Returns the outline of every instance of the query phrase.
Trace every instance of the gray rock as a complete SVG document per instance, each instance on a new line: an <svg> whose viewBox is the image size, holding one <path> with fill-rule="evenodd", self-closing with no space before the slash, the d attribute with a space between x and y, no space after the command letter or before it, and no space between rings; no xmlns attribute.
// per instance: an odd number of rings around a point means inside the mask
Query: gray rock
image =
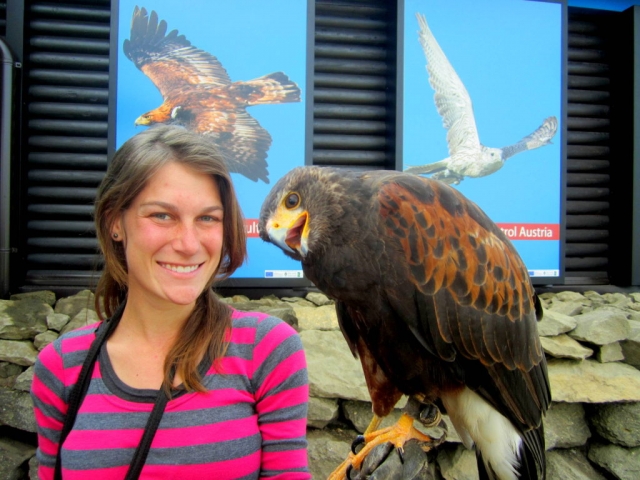
<svg viewBox="0 0 640 480"><path fill-rule="evenodd" d="M581 314L585 308L584 302L568 301L570 302L554 301L549 305L548 310L562 314L572 316Z"/></svg>
<svg viewBox="0 0 640 480"><path fill-rule="evenodd" d="M336 430L312 430L307 433L308 447L308 455L310 471L314 479L326 479L347 457L350 451L351 444L357 433L348 431Z"/></svg>
<svg viewBox="0 0 640 480"><path fill-rule="evenodd" d="M372 406L371 402L355 401L346 401L342 403L342 409L345 416L353 425L356 431L363 433L369 425L373 417ZM380 428L384 428L393 424L400 418L401 414L400 410L395 410L381 422Z"/></svg>
<svg viewBox="0 0 640 480"><path fill-rule="evenodd" d="M479 478L478 474L476 456L474 451L468 449L461 445L454 449L448 448L439 450L437 458L437 462L440 467L440 471L445 480L476 480Z"/></svg>
<svg viewBox="0 0 640 480"><path fill-rule="evenodd" d="M603 345L626 339L630 333L630 329L628 321L626 317L621 311L614 310L599 309L591 312L576 316L578 323L575 329L568 333L570 336L578 340L584 341L598 345Z"/></svg>
<svg viewBox="0 0 640 480"><path fill-rule="evenodd" d="M47 326L51 330L59 332L67 325L71 318L70 316L65 314L59 313L52 313L46 317Z"/></svg>
<svg viewBox="0 0 640 480"><path fill-rule="evenodd" d="M539 335L542 336L556 336L565 333L574 329L577 324L577 320L573 317L551 310L543 310L543 316L542 320L538 322L537 326Z"/></svg>
<svg viewBox="0 0 640 480"><path fill-rule="evenodd" d="M89 290L83 290L72 296L58 299L55 306L55 313L62 313L67 315L71 318L76 317L81 310L85 309L94 310L94 294Z"/></svg>
<svg viewBox="0 0 640 480"><path fill-rule="evenodd" d="M607 304L614 305L620 308L625 308L634 301L631 298L621 293L606 293L601 296Z"/></svg>
<svg viewBox="0 0 640 480"><path fill-rule="evenodd" d="M624 356L620 342L616 342L600 346L596 355L596 358L600 363L615 362L624 360Z"/></svg>
<svg viewBox="0 0 640 480"><path fill-rule="evenodd" d="M0 340L0 361L4 361L24 366L29 366L34 364L38 353L36 349L33 346L32 342L27 341L7 340Z"/></svg>
<svg viewBox="0 0 640 480"><path fill-rule="evenodd" d="M28 368L17 377L14 386L15 389L27 392L30 392L31 385L33 380L34 372L34 368L35 367L31 366Z"/></svg>
<svg viewBox="0 0 640 480"><path fill-rule="evenodd" d="M602 403L626 401L640 401L640 371L628 365L621 363L601 363L591 360L580 361L559 359L549 359L548 364L549 379L554 400L559 402L582 403Z"/></svg>
<svg viewBox="0 0 640 480"><path fill-rule="evenodd" d="M608 445L594 444L589 450L588 456L590 460L603 468L621 480L637 480L640 476L640 447L632 448L626 448L615 445Z"/></svg>
<svg viewBox="0 0 640 480"><path fill-rule="evenodd" d="M330 422L337 418L339 410L338 402L333 399L310 397L308 407L307 425L315 428L322 429Z"/></svg>
<svg viewBox="0 0 640 480"><path fill-rule="evenodd" d="M575 340L565 334L549 337L540 337L541 344L545 352L556 358L584 359L589 357L593 354L593 350L585 347Z"/></svg>
<svg viewBox="0 0 640 480"><path fill-rule="evenodd" d="M300 304L292 304L293 309L298 320L298 325L299 331L310 330L339 330L337 315L333 305L327 305L318 307L314 306L310 307Z"/></svg>
<svg viewBox="0 0 640 480"><path fill-rule="evenodd" d="M4 378L13 377L19 375L23 371L22 367L14 363L4 362L0 362L0 378Z"/></svg>
<svg viewBox="0 0 640 480"><path fill-rule="evenodd" d="M10 300L34 300L40 303L44 303L53 306L56 301L55 293L51 291L42 290L44 291L25 292L25 293L14 294L10 296Z"/></svg>
<svg viewBox="0 0 640 480"><path fill-rule="evenodd" d="M603 476L596 471L587 458L580 450L574 449L568 450L555 450L547 452L547 480L606 480Z"/></svg>
<svg viewBox="0 0 640 480"><path fill-rule="evenodd" d="M310 392L311 396L326 398L338 398L355 400L370 401L369 395L360 361L353 357L340 331L325 331L307 330L300 333L307 358Z"/></svg>
<svg viewBox="0 0 640 480"><path fill-rule="evenodd" d="M640 403L635 403L615 404L607 404L594 406L594 412L590 419L592 425L598 434L612 443L627 447L636 447L640 446Z"/></svg>
<svg viewBox="0 0 640 480"><path fill-rule="evenodd" d="M29 468L29 480L39 480L38 471L39 463L36 456L35 455L29 460L28 464Z"/></svg>
<svg viewBox="0 0 640 480"><path fill-rule="evenodd" d="M26 470L26 465L28 461L35 453L36 447L7 437L0 437L0 477L4 480L21 480Z"/></svg>
<svg viewBox="0 0 640 480"><path fill-rule="evenodd" d="M94 310L83 308L74 316L60 332L60 335L79 328L92 324L99 321L99 318L97 314Z"/></svg>
<svg viewBox="0 0 640 480"><path fill-rule="evenodd" d="M29 393L5 388L0 388L0 423L22 430L29 432L36 432L36 427L35 418L33 412L33 404Z"/></svg>
<svg viewBox="0 0 640 480"><path fill-rule="evenodd" d="M629 294L629 297L632 298L635 303L640 303L640 292L634 292Z"/></svg>
<svg viewBox="0 0 640 480"><path fill-rule="evenodd" d="M49 330L45 332L37 335L34 339L34 345L37 350L40 351L47 345L55 341L59 337L58 333L52 330Z"/></svg>
<svg viewBox="0 0 640 480"><path fill-rule="evenodd" d="M546 449L578 447L585 445L591 434L585 418L585 412L583 406L578 403L574 404L570 403L552 403L551 407L547 412L544 421L544 425L545 443Z"/></svg>
<svg viewBox="0 0 640 480"><path fill-rule="evenodd" d="M52 310L51 306L36 299L26 299L17 301L11 300L0 300L0 338L10 340L17 340L32 339L34 336L47 330L46 317Z"/></svg>
<svg viewBox="0 0 640 480"><path fill-rule="evenodd" d="M324 294L319 292L309 292L305 298L309 301L313 303L318 306L331 305L335 303Z"/></svg>
<svg viewBox="0 0 640 480"><path fill-rule="evenodd" d="M630 333L628 339L621 342L622 351L625 358L625 362L638 368L640 368L640 322L631 320L628 320L630 328Z"/></svg>
<svg viewBox="0 0 640 480"><path fill-rule="evenodd" d="M238 310L245 311L261 312L281 319L288 324L297 329L298 327L298 320L291 304L284 302L278 302L277 304L261 301L253 301L241 303L233 303L232 306Z"/></svg>
<svg viewBox="0 0 640 480"><path fill-rule="evenodd" d="M581 302L585 305L588 305L587 299L584 295L578 292L570 291L562 291L555 294L555 299L556 299L562 302Z"/></svg>
<svg viewBox="0 0 640 480"><path fill-rule="evenodd" d="M294 304L307 307L316 307L316 305L309 301L301 297L282 297L281 300L285 302Z"/></svg>

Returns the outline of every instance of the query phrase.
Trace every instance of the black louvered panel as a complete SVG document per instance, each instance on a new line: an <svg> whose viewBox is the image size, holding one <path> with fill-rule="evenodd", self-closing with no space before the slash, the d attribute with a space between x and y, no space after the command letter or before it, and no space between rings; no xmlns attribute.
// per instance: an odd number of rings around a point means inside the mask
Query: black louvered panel
<svg viewBox="0 0 640 480"><path fill-rule="evenodd" d="M390 79L395 76L395 62L389 53L395 51L395 2L343 0L338 1L318 0L316 4L315 34L313 156L313 164L368 168L394 168L395 164L390 136L393 131L393 91L390 87Z"/></svg>
<svg viewBox="0 0 640 480"><path fill-rule="evenodd" d="M0 2L0 36L4 37L6 33L6 13L7 7L6 2Z"/></svg>
<svg viewBox="0 0 640 480"><path fill-rule="evenodd" d="M110 1L81 0L60 2L27 2L25 17L25 34L28 39L24 65L24 74L27 80L25 110L27 183L25 221L27 262L26 287L65 286L77 289L91 285L99 260L96 251L97 244L92 216L96 189L106 170L109 62Z"/></svg>
<svg viewBox="0 0 640 480"><path fill-rule="evenodd" d="M609 283L608 262L610 234L609 208L610 204L610 141L611 87L610 48L606 39L606 20L601 16L579 9L569 8L568 34L567 145L565 275L567 284L588 284Z"/></svg>

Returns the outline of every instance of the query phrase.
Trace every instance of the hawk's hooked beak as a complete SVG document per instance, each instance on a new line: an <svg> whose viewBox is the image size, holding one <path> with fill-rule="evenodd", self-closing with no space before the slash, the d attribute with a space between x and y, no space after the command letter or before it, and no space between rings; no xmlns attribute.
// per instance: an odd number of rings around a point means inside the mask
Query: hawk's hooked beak
<svg viewBox="0 0 640 480"><path fill-rule="evenodd" d="M151 122L149 118L144 115L140 115L136 120L135 119L134 126L146 126L151 125Z"/></svg>
<svg viewBox="0 0 640 480"><path fill-rule="evenodd" d="M268 222L266 228L268 235L272 242L284 250L295 254L296 253L304 257L308 252L308 235L309 231L308 222L308 212L299 210L289 211L280 208L271 218Z"/></svg>

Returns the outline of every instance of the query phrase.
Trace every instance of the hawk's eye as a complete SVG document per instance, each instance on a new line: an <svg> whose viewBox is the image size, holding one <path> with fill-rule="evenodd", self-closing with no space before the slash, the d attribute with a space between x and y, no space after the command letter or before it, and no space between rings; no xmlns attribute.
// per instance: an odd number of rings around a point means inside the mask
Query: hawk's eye
<svg viewBox="0 0 640 480"><path fill-rule="evenodd" d="M298 194L296 193L290 193L285 199L284 203L286 207L286 208L291 209L296 208L300 203L300 198Z"/></svg>

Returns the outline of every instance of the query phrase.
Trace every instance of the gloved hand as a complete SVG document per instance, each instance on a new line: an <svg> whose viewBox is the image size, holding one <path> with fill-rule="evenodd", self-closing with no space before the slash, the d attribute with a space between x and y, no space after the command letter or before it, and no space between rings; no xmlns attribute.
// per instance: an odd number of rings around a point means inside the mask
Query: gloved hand
<svg viewBox="0 0 640 480"><path fill-rule="evenodd" d="M349 474L350 480L431 480L435 479L435 449L432 450L434 455L424 452L416 441L409 441L404 447L404 451L401 455L391 443L382 444L373 449L363 462L361 470L352 469Z"/></svg>

